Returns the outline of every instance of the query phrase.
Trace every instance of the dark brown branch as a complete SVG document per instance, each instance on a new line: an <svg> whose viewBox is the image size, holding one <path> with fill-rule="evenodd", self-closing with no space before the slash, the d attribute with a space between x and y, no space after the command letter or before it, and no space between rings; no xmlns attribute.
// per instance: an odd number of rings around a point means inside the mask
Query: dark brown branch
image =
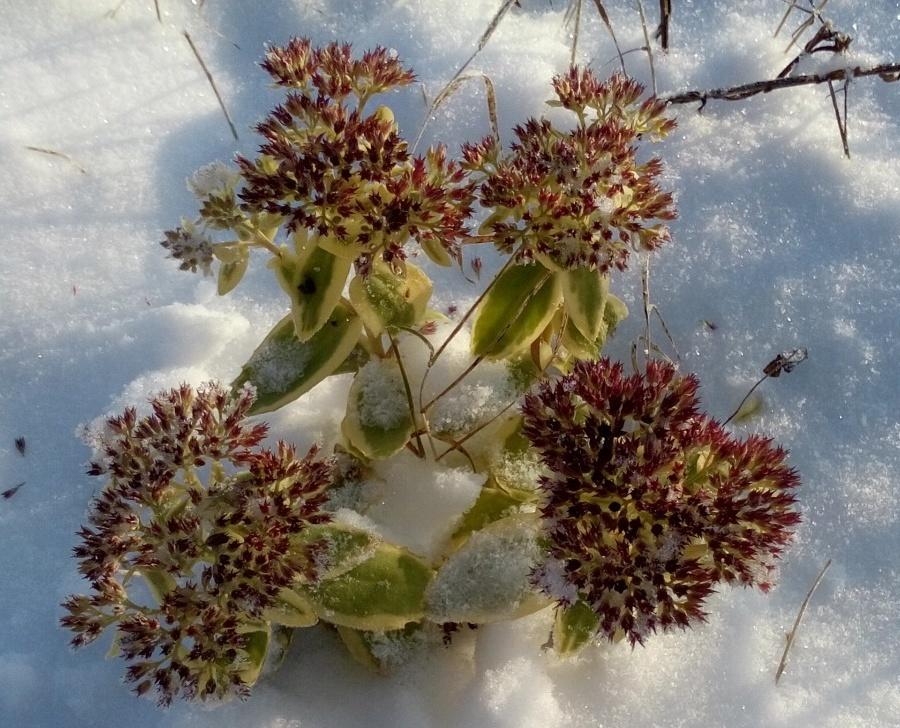
<svg viewBox="0 0 900 728"><path fill-rule="evenodd" d="M666 52L669 48L669 29L671 14L671 0L660 0L660 22L655 32L655 37L659 39L662 50Z"/></svg>
<svg viewBox="0 0 900 728"><path fill-rule="evenodd" d="M868 68L855 67L835 70L822 74L810 74L760 81L727 88L714 89L703 91L693 90L661 98L668 104L682 104L699 102L701 110L709 99L733 101L746 99L759 94L781 89L809 85L813 85L862 77L877 76L884 82L895 82L900 80L900 62L891 62Z"/></svg>

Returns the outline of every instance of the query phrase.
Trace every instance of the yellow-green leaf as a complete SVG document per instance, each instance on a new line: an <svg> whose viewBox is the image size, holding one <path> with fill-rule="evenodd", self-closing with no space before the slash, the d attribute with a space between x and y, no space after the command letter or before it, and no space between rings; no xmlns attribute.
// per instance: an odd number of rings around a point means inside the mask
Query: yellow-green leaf
<svg viewBox="0 0 900 728"><path fill-rule="evenodd" d="M246 644L244 649L246 653L247 665L239 674L242 681L248 685L252 685L256 683L262 670L266 657L269 645L270 631L267 629L263 631L255 631L245 635Z"/></svg>
<svg viewBox="0 0 900 728"><path fill-rule="evenodd" d="M423 249L426 253L430 260L439 265L445 267L451 266L453 262L453 258L439 240L433 239L425 239L420 241Z"/></svg>
<svg viewBox="0 0 900 728"><path fill-rule="evenodd" d="M240 246L240 251L234 260L222 262L220 266L217 281L217 291L218 295L225 295L235 288L242 279L247 270L250 256L246 246Z"/></svg>
<svg viewBox="0 0 900 728"><path fill-rule="evenodd" d="M348 259L335 256L318 245L315 240L307 240L297 240L296 252L292 253L282 247L282 255L271 260L269 265L273 270L279 284L291 299L291 313L297 338L301 341L307 341L325 325L340 299L352 262Z"/></svg>
<svg viewBox="0 0 900 728"><path fill-rule="evenodd" d="M560 273L565 307L569 320L588 341L594 341L601 332L609 285L608 277L588 268L576 268Z"/></svg>
<svg viewBox="0 0 900 728"><path fill-rule="evenodd" d="M521 489L504 489L499 487L490 480L482 489L476 501L462 516L458 526L452 535L451 544L453 549L457 548L474 532L482 530L488 525L510 514L524 503L535 500L536 495L534 491L529 492Z"/></svg>
<svg viewBox="0 0 900 728"><path fill-rule="evenodd" d="M500 275L477 309L472 332L472 350L474 355L497 359L509 356L526 347L539 337L553 316L562 295L559 276L548 271L544 266L537 264L513 265Z"/></svg>
<svg viewBox="0 0 900 728"><path fill-rule="evenodd" d="M352 446L369 459L385 459L399 451L405 446L414 430L413 420L399 367L391 360L371 361L358 371L348 395L347 411L341 426L342 432Z"/></svg>
<svg viewBox="0 0 900 728"><path fill-rule="evenodd" d="M385 328L392 329L400 327L415 327L423 320L432 291L432 283L426 274L418 267L410 263L406 263L404 273L394 272L391 267L381 261L377 260L368 276L356 276L351 282L349 288L349 296L354 307L371 333L380 334Z"/></svg>
<svg viewBox="0 0 900 728"><path fill-rule="evenodd" d="M318 619L310 603L297 593L289 589L282 589L274 603L264 610L262 615L264 619L273 623L293 628L309 627L317 623Z"/></svg>
<svg viewBox="0 0 900 728"><path fill-rule="evenodd" d="M596 633L599 620L596 614L586 602L579 600L567 607L560 606L557 611L553 632L553 647L560 655L569 655L574 654L587 645Z"/></svg>
<svg viewBox="0 0 900 728"><path fill-rule="evenodd" d="M426 562L403 548L382 543L368 560L335 578L321 580L314 585L296 588L309 599L320 618L331 623L356 629L380 631L399 629L410 622L421 620L424 613L424 593L435 572Z"/></svg>
<svg viewBox="0 0 900 728"><path fill-rule="evenodd" d="M611 336L620 322L627 318L629 312L626 304L617 297L610 293L607 298L603 316L607 326L607 337Z"/></svg>
<svg viewBox="0 0 900 728"><path fill-rule="evenodd" d="M176 581L170 574L162 570L156 569L145 569L140 572L147 583L150 591L158 604L162 603L163 599L168 592L176 586Z"/></svg>
<svg viewBox="0 0 900 728"><path fill-rule="evenodd" d="M348 305L339 302L321 330L305 343L296 338L291 314L287 316L276 325L256 349L233 384L236 389L248 381L256 387L257 397L251 409L251 415L273 411L296 399L335 371L352 351L362 330L362 321Z"/></svg>

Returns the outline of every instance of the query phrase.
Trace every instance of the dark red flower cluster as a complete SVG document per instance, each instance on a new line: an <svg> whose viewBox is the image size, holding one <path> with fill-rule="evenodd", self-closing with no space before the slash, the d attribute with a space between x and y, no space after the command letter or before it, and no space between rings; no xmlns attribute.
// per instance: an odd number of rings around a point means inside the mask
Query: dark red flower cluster
<svg viewBox="0 0 900 728"><path fill-rule="evenodd" d="M90 474L108 476L108 481L93 505L87 526L79 532L81 542L74 550L81 574L91 582L91 596L73 595L63 604L68 613L61 622L76 633L71 643L78 648L95 640L106 628L115 628L122 657L132 663L125 674L140 695L155 687L160 704L168 704L178 695L189 699L244 694L257 661L252 642L268 632L263 612L296 580L314 578L314 545L305 545L297 538L308 525L329 520L322 509L332 477L332 462L318 458L315 448L298 460L292 447L280 442L274 451L258 447L266 432L266 425L249 425L245 419L254 397L250 388L233 395L219 385L208 384L195 391L187 386L159 394L151 401L152 413L139 419L133 409L109 420L100 440L101 459L91 465ZM149 587L153 601L143 596Z"/></svg>
<svg viewBox="0 0 900 728"><path fill-rule="evenodd" d="M626 636L633 645L655 631L686 626L705 617L704 602L719 581L769 589L773 560L781 553L799 519L792 491L799 483L796 473L785 464L786 453L761 436L739 441L698 409L696 377L678 375L672 365L650 362L645 375L625 376L621 365L604 360L578 363L570 375L543 385L524 400L524 434L538 450L550 473L541 480L546 559L533 575L535 584L562 605L582 601L590 606L598 617L597 633L611 640Z"/></svg>
<svg viewBox="0 0 900 728"><path fill-rule="evenodd" d="M388 261L404 257L403 247L411 238L417 240L433 258L443 261L460 258L459 242L466 236L465 224L471 210L472 193L464 172L458 164L448 160L443 146L432 149L424 156L412 158L388 108L381 107L365 115L364 106L371 95L409 84L415 77L382 47L353 60L349 45L333 44L321 49L312 48L308 40L296 39L283 48L270 48L263 66L279 84L295 89L257 128L265 139L257 159L237 158L245 183L240 195L245 211L274 213L286 219L289 229L306 228L323 235L322 244L334 253L352 257L364 263L378 253ZM344 102L352 95L357 100L354 108Z"/></svg>
<svg viewBox="0 0 900 728"><path fill-rule="evenodd" d="M658 158L638 164L635 146L642 136L663 137L674 127L674 122L664 116L665 104L652 98L638 104L643 86L618 74L605 82L598 81L589 70L573 67L566 75L554 77L553 85L559 99L550 105L563 106L578 115L578 125L568 132L558 129L545 119L532 119L515 128L516 141L504 157L491 139L463 148L466 169L484 174L476 193L482 205L492 211L481 231L495 236L495 244L506 253L522 246L522 258L536 259L554 269L587 267L605 272L612 268L625 269L631 249L652 250L669 240L668 231L660 222L676 218L672 195L661 190L657 182L663 168Z"/></svg>

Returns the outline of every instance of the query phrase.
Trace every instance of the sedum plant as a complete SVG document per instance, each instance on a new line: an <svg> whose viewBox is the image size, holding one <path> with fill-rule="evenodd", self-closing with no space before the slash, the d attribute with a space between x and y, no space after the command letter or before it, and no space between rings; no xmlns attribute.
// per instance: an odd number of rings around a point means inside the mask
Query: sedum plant
<svg viewBox="0 0 900 728"><path fill-rule="evenodd" d="M623 75L603 81L578 66L553 79L554 105L571 113L568 127L533 118L518 126L510 149L491 138L464 146L457 162L440 145L414 157L387 106L370 107L374 97L412 83L414 75L382 47L356 58L346 44L321 47L300 38L268 52L262 66L287 96L257 128L263 139L257 157L205 166L188 181L200 204L198 216L165 233L163 245L182 270L216 275L221 296L237 287L250 265L264 260L287 312L261 341L230 386L181 387L155 396L143 418L132 409L107 421L90 474L107 479L74 551L92 593L67 598L63 620L80 648L109 630L135 691L167 705L176 697L202 700L241 696L284 655L293 630L323 624L335 630L354 658L378 670L388 669L422 646L449 641L458 630L552 609L552 647L564 656L600 640L642 643L652 634L705 619L704 601L720 583L770 588L772 572L798 521L793 491L799 482L782 449L763 438L738 439L699 409L696 379L656 360L629 375L601 351L628 310L609 288L634 252L650 253L670 240L665 222L676 217L672 194L660 188L661 160L640 161L641 144L672 131L663 104ZM264 448L265 426L247 418L280 409L336 374L349 376L346 410L331 458L315 448L302 457L284 441ZM464 246L492 244L503 261L472 307L452 320L431 308L432 281L415 259L462 267Z"/></svg>

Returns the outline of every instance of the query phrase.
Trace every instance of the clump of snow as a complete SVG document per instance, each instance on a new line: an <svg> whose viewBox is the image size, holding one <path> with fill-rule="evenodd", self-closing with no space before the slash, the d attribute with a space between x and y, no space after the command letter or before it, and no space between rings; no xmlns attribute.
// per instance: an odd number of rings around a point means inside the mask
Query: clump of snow
<svg viewBox="0 0 900 728"><path fill-rule="evenodd" d="M436 467L433 462L424 461L408 453L401 453L387 461L372 463L375 476L369 483L372 504L364 514L377 524L385 539L404 546L430 560L437 560L444 550L461 516L476 500L487 476L459 468Z"/></svg>
<svg viewBox="0 0 900 728"><path fill-rule="evenodd" d="M472 362L470 329L463 327L454 337L431 368L427 369L429 351L415 336L404 337L399 344L413 392L418 392L423 378L425 383L422 393L423 404L435 400L428 412L429 424L433 432L457 435L466 433L492 419L510 404L514 404L521 392L507 364L503 362L483 361L447 393L434 400L461 375ZM454 327L451 321L438 326L437 330L430 338L436 348L448 338ZM486 441L487 431L471 444Z"/></svg>

